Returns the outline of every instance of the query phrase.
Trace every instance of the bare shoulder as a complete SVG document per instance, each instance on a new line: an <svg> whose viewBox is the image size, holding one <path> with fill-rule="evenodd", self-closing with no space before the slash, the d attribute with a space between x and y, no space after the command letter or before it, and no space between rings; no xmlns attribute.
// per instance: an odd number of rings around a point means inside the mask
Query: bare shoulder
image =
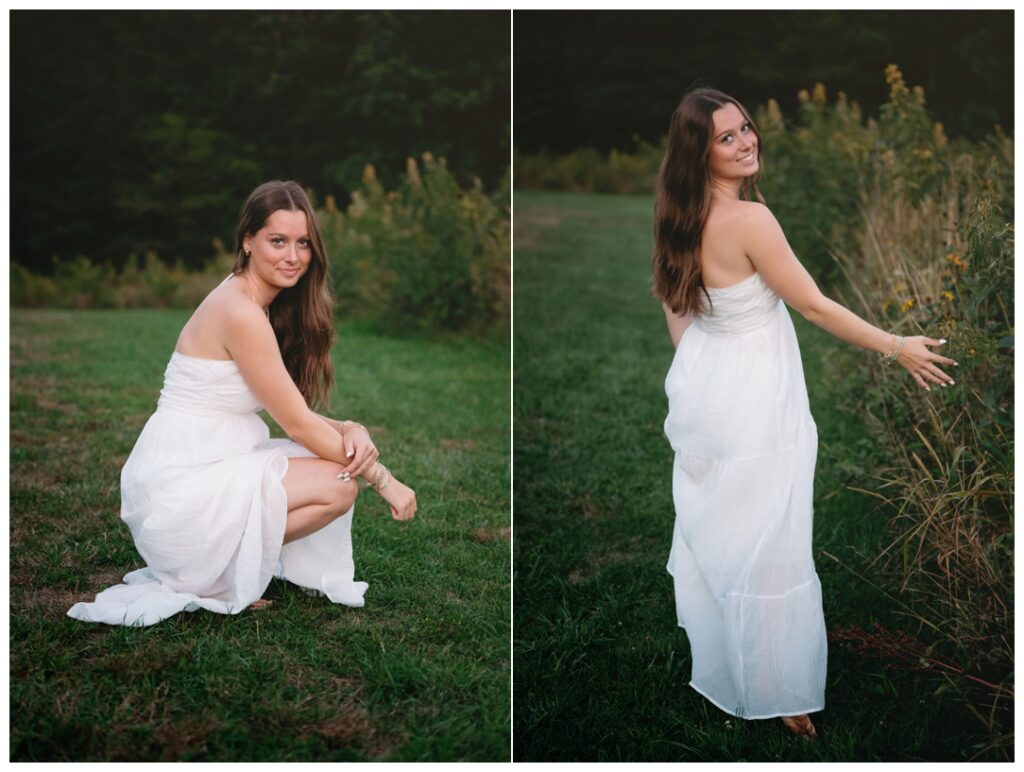
<svg viewBox="0 0 1024 772"><path fill-rule="evenodd" d="M712 222L713 226L731 233L744 230L751 227L756 228L775 222L775 218L767 206L755 201L735 200L724 202L719 202L712 211Z"/></svg>
<svg viewBox="0 0 1024 772"><path fill-rule="evenodd" d="M736 201L736 217L738 222L756 227L761 226L777 224L775 216L767 206L757 201Z"/></svg>
<svg viewBox="0 0 1024 772"><path fill-rule="evenodd" d="M213 289L200 304L183 329L177 346L185 353L207 358L219 359L229 357L232 344L245 339L257 338L268 333L273 336L269 321L260 307L249 297L227 282Z"/></svg>

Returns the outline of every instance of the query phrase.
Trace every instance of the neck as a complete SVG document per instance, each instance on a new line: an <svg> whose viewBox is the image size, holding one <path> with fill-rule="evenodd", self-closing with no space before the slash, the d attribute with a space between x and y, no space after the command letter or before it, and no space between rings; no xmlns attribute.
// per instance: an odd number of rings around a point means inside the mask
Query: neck
<svg viewBox="0 0 1024 772"><path fill-rule="evenodd" d="M740 199L740 191L745 178L733 178L729 179L713 178L710 183L711 192L714 197L736 200Z"/></svg>
<svg viewBox="0 0 1024 772"><path fill-rule="evenodd" d="M272 286L261 280L253 271L246 269L241 275L245 282L247 292L254 301L261 306L262 309L267 310L281 289Z"/></svg>

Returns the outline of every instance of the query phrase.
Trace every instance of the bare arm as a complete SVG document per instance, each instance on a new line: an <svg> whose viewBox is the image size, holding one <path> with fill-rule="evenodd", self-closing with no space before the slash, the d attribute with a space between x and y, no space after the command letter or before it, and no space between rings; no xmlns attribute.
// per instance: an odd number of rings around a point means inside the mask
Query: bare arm
<svg viewBox="0 0 1024 772"><path fill-rule="evenodd" d="M743 232L745 252L768 286L780 297L809 321L842 340L867 350L887 354L896 348L896 336L872 325L845 307L823 295L813 279L794 254L773 214L764 205L751 203ZM926 345L939 345L940 341L921 336L908 337L898 362L908 369L922 388L927 388L926 382L943 383L953 381L934 363L956 364L950 359L931 352Z"/></svg>
<svg viewBox="0 0 1024 772"><path fill-rule="evenodd" d="M687 314L681 315L675 314L665 302L662 303L670 337L674 348L678 347L679 342L686 330L693 321L692 315Z"/></svg>
<svg viewBox="0 0 1024 772"><path fill-rule="evenodd" d="M319 457L345 465L349 463L342 436L325 421L310 409L285 368L274 333L269 321L256 304L230 304L224 308L224 344L250 389L272 417L291 438Z"/></svg>

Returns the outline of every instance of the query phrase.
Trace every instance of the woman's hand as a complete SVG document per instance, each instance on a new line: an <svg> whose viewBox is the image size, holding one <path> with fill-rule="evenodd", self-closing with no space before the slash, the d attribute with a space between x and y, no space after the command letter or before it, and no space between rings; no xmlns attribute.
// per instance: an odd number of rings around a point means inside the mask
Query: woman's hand
<svg viewBox="0 0 1024 772"><path fill-rule="evenodd" d="M379 452L371 439L366 429L360 425L355 425L349 427L342 435L345 452L350 461L341 471L342 475L346 474L350 477L363 476L373 467L379 455Z"/></svg>
<svg viewBox="0 0 1024 772"><path fill-rule="evenodd" d="M945 340L933 339L923 336L905 337L903 349L897 361L909 371L918 385L926 390L930 390L928 383L940 384L944 386L955 383L953 379L936 366L936 363L958 366L954 360L932 352L927 347L945 344Z"/></svg>
<svg viewBox="0 0 1024 772"><path fill-rule="evenodd" d="M414 516L417 509L416 499L414 491L392 476L390 483L379 493L390 506L392 517L397 520L409 520Z"/></svg>

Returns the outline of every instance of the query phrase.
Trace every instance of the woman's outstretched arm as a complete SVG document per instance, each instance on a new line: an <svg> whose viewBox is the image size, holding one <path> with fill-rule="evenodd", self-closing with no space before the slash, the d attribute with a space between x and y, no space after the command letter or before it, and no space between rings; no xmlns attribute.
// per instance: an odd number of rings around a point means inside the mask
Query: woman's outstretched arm
<svg viewBox="0 0 1024 772"><path fill-rule="evenodd" d="M888 354L896 349L896 336L872 325L845 307L823 295L810 275L796 257L775 217L766 206L749 202L743 231L745 252L764 280L784 301L811 322L844 341L871 351ZM926 346L936 346L945 342L923 336L907 337L897 361L908 370L921 387L927 389L928 383L945 384L954 381L936 365L941 364L956 365L953 360L930 351Z"/></svg>

